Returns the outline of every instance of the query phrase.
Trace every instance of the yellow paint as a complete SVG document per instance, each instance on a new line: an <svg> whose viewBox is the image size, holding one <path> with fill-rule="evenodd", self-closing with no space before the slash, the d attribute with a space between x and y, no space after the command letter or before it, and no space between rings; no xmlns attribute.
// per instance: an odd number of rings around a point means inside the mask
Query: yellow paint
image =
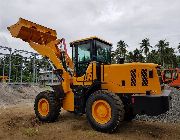
<svg viewBox="0 0 180 140"><path fill-rule="evenodd" d="M92 115L96 122L100 124L105 124L109 122L111 118L111 108L109 104L109 103L104 100L98 100L94 102L92 106Z"/></svg>
<svg viewBox="0 0 180 140"><path fill-rule="evenodd" d="M90 63L87 69L85 74L83 76L79 77L73 77L73 84L76 85L92 85L93 82L96 78L97 80L96 71L96 62L94 61Z"/></svg>
<svg viewBox="0 0 180 140"><path fill-rule="evenodd" d="M149 63L126 63L124 64L118 64L104 65L104 80L103 77L103 66L101 66L101 80L103 84L102 85L102 89L107 89L117 94L131 93L134 94L145 94L147 90L148 91L151 91L152 94L161 94L161 89L159 80L156 67L158 66L157 64ZM73 77L73 84L76 85L91 85L93 80L97 79L96 74L96 62L92 62L88 67L86 72L83 76L79 77ZM153 70L153 78L149 78L149 76L147 73L148 81L148 86L142 86L141 69ZM136 86L131 86L131 75L130 70L134 70L132 69L136 69ZM125 82L125 86L122 86L122 80L126 81ZM92 66L93 68L93 76L92 73Z"/></svg>
<svg viewBox="0 0 180 140"><path fill-rule="evenodd" d="M49 104L47 99L43 98L39 100L38 105L38 111L41 116L46 117L48 115L49 111Z"/></svg>
<svg viewBox="0 0 180 140"><path fill-rule="evenodd" d="M141 94L145 94L147 90L148 91L153 91L153 94L161 94L161 89L156 68L158 65L150 63L127 63L123 64L119 64L105 65L104 68L104 82L102 77L102 81L106 84L101 85L103 89L108 89L108 90L118 94L125 93L130 93L137 94L137 93ZM147 75L148 79L148 86L142 86L141 69L153 70L153 78L149 78L149 75ZM131 86L131 75L130 70L133 70L131 69L136 69L136 86ZM122 80L126 81L125 82L125 86L122 86Z"/></svg>
<svg viewBox="0 0 180 140"><path fill-rule="evenodd" d="M72 91L68 91L70 92L67 92L65 97L63 101L63 109L66 110L70 111L74 111L74 93Z"/></svg>
<svg viewBox="0 0 180 140"><path fill-rule="evenodd" d="M56 31L46 27L40 25L24 19L20 18L19 17L19 21L15 24L9 27L8 28L8 29L13 37L24 39L22 40L28 42L32 41L39 44L46 44L57 39L56 35L57 37Z"/></svg>

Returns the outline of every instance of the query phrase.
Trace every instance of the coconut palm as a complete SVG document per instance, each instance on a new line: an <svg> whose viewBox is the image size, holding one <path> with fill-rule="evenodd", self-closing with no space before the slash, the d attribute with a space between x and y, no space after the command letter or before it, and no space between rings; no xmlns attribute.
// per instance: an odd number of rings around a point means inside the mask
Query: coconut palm
<svg viewBox="0 0 180 140"><path fill-rule="evenodd" d="M161 40L157 43L159 44L154 45L158 48L158 51L160 55L159 54L160 58L161 64L164 68L165 63L165 59L167 55L166 51L165 51L168 46L169 48L169 42L168 42L165 40Z"/></svg>
<svg viewBox="0 0 180 140"><path fill-rule="evenodd" d="M152 50L148 53L147 61L151 63L155 63L159 64L160 62L159 58L159 54L157 50L154 49Z"/></svg>
<svg viewBox="0 0 180 140"><path fill-rule="evenodd" d="M140 47L142 51L142 53L143 51L146 57L146 61L147 63L147 58L150 48L152 48L152 47L149 42L149 40L150 39L146 38L145 39L144 38L140 44Z"/></svg>
<svg viewBox="0 0 180 140"><path fill-rule="evenodd" d="M126 61L129 62L143 62L144 60L144 58L141 52L141 50L140 50L136 48L136 49L131 52L131 51L128 53L126 59L127 57Z"/></svg>
<svg viewBox="0 0 180 140"><path fill-rule="evenodd" d="M143 62L144 60L144 58L141 52L142 51L136 48L133 52L133 61L136 62Z"/></svg>
<svg viewBox="0 0 180 140"><path fill-rule="evenodd" d="M179 53L180 53L180 42L177 48Z"/></svg>
<svg viewBox="0 0 180 140"><path fill-rule="evenodd" d="M117 48L115 52L117 56L124 57L124 59L127 52L127 48L128 46L123 40L119 40L121 41L117 42Z"/></svg>

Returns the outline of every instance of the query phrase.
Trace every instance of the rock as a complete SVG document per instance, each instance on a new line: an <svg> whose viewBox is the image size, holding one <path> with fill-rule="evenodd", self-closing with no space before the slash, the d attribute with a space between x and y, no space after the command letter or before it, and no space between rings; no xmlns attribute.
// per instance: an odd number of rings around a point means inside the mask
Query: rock
<svg viewBox="0 0 180 140"><path fill-rule="evenodd" d="M136 116L135 120L145 121L154 122L161 122L168 123L166 122L175 123L179 123L180 121L180 90L178 90L178 89L167 86L166 87L167 89L171 89L172 91L170 95L172 98L170 105L170 110L164 114L163 114L156 116L139 115Z"/></svg>

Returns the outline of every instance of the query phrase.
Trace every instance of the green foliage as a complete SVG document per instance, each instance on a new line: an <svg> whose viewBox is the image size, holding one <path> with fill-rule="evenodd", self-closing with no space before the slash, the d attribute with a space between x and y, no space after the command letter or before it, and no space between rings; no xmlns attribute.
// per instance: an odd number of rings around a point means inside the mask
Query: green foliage
<svg viewBox="0 0 180 140"><path fill-rule="evenodd" d="M149 54L149 49L152 48L152 47L149 42L149 40L150 39L146 38L145 39L144 38L140 44L140 48L142 51L142 53L143 51L146 57L146 61L147 63L148 52Z"/></svg>
<svg viewBox="0 0 180 140"><path fill-rule="evenodd" d="M175 49L169 46L169 42L168 42L165 40L160 40L153 48L150 44L150 42L148 38L146 38L141 41L139 48L141 49L135 48L137 49L128 52L127 49L125 52L124 48L126 49L126 47L122 47L123 46L128 46L125 42L121 40L116 44L122 44L120 45L117 45L117 49L112 53L112 63L116 63L117 61L117 56L122 56L126 58L125 61L128 62L140 62L155 63L161 65L165 68L172 67L177 67L180 62L180 57L175 50ZM180 43L179 43L176 49L177 49L180 54ZM123 44L125 44L127 45L122 45Z"/></svg>
<svg viewBox="0 0 180 140"><path fill-rule="evenodd" d="M113 62L115 62L116 63L118 58L123 57L125 58L126 57L127 49L128 45L123 41L121 39L118 43L117 41L117 49L112 53L112 57L111 57Z"/></svg>
<svg viewBox="0 0 180 140"><path fill-rule="evenodd" d="M180 42L177 48L179 53L180 53Z"/></svg>
<svg viewBox="0 0 180 140"><path fill-rule="evenodd" d="M30 56L29 58L23 57L22 55L18 54L13 54L15 55L11 55L11 82L20 82L21 80L21 72L22 74L22 81L25 82L33 82L33 68L36 67L37 73L38 76L39 74L40 69L48 70L49 66L50 67L48 62L45 58L39 59L35 59L34 61L34 56ZM5 76L9 76L9 65L10 60L9 55L5 55L5 56L0 58L0 74L2 77L3 73L3 66L4 68L4 74Z"/></svg>
<svg viewBox="0 0 180 140"><path fill-rule="evenodd" d="M126 58L126 61L129 62L143 62L144 60L144 58L142 54L141 50L140 50L136 48L133 52L129 52Z"/></svg>
<svg viewBox="0 0 180 140"><path fill-rule="evenodd" d="M165 66L165 59L168 57L166 53L167 53L167 49L165 49L169 47L169 42L166 42L166 40L161 40L154 46L156 46L158 50L157 50L159 54L160 60L160 64L163 66Z"/></svg>

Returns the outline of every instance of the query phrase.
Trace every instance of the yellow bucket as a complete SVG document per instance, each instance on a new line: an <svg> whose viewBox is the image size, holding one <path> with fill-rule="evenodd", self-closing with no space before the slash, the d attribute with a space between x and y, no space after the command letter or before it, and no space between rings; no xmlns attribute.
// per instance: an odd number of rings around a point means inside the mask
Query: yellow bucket
<svg viewBox="0 0 180 140"><path fill-rule="evenodd" d="M8 29L13 37L19 38L23 40L24 41L29 42L31 41L40 44L46 44L57 39L57 35L56 31L51 29L37 24L27 20L20 18L19 17L19 21L15 24L9 27L8 28Z"/></svg>

